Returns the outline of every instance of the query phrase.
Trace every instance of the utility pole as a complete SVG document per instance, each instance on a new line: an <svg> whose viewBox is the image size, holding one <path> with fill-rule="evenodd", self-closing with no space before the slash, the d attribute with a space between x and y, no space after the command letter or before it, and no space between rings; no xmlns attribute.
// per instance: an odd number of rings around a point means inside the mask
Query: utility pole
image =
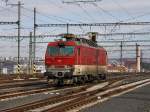
<svg viewBox="0 0 150 112"><path fill-rule="evenodd" d="M143 63L143 50L141 50L141 63L140 61L142 72L144 72L143 65L142 67Z"/></svg>
<svg viewBox="0 0 150 112"><path fill-rule="evenodd" d="M20 27L21 13L21 5L22 5L20 1L19 0L18 4L8 4L6 5L17 6L18 8L18 20L15 22L7 22L9 21L5 22L0 22L0 25L10 25L17 24L18 26L18 37L17 35L18 39L17 42L18 40L18 59L17 66L18 78L20 78L19 73L20 75L20 31L21 27Z"/></svg>
<svg viewBox="0 0 150 112"><path fill-rule="evenodd" d="M69 24L67 22L67 34L69 34Z"/></svg>
<svg viewBox="0 0 150 112"><path fill-rule="evenodd" d="M18 73L18 78L20 78L19 73L20 75L20 34L21 26L20 28L21 18L21 2L19 0L18 5L18 69L17 67Z"/></svg>
<svg viewBox="0 0 150 112"><path fill-rule="evenodd" d="M1 59L0 64L0 74L3 74L3 63Z"/></svg>
<svg viewBox="0 0 150 112"><path fill-rule="evenodd" d="M140 45L136 44L136 72L140 72L141 70L141 66L140 65L141 61L141 57L140 54L141 56L140 51Z"/></svg>
<svg viewBox="0 0 150 112"><path fill-rule="evenodd" d="M33 63L32 68L34 75L36 72L36 65L34 64L36 64L35 60L36 56L36 26L37 28L36 23L36 8L34 8L34 38L33 42L34 40L33 53Z"/></svg>
<svg viewBox="0 0 150 112"><path fill-rule="evenodd" d="M33 55L32 48L32 32L30 32L29 47L29 67L28 65L29 69L28 67L29 73L30 74L32 74L32 53Z"/></svg>
<svg viewBox="0 0 150 112"><path fill-rule="evenodd" d="M33 53L33 60L35 64L36 51L36 8L34 8L34 40Z"/></svg>
<svg viewBox="0 0 150 112"><path fill-rule="evenodd" d="M124 64L123 63L123 42L121 40L120 49L120 65Z"/></svg>

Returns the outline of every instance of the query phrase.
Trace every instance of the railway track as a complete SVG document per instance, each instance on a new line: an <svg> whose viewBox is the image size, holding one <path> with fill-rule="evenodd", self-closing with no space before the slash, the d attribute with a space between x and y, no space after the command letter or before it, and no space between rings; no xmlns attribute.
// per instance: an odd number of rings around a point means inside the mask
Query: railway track
<svg viewBox="0 0 150 112"><path fill-rule="evenodd" d="M73 94L77 94L76 93L84 91L87 87L88 86L83 86L85 87L79 87L75 89L72 89L66 92L66 94L70 95L68 96L60 95L60 94L56 96L48 98L49 99L44 99L36 102L27 104L17 107L10 109L3 110L1 111L8 112L22 112L32 109L47 105L52 104L63 101L65 99L71 98Z"/></svg>
<svg viewBox="0 0 150 112"><path fill-rule="evenodd" d="M16 81L5 83L0 84L0 89L10 88L19 87L23 87L33 85L37 85L46 84L46 80L42 79L38 79L36 80L26 80L20 81Z"/></svg>
<svg viewBox="0 0 150 112"><path fill-rule="evenodd" d="M36 76L36 78L33 78L33 75L29 74L22 74L18 75L20 76L20 79L18 79L16 74L8 74L6 75L0 75L0 84L7 83L20 82L28 81L33 80L38 80L43 79L43 75L41 74L35 74Z"/></svg>
<svg viewBox="0 0 150 112"><path fill-rule="evenodd" d="M117 82L122 81L128 79L128 80L133 78L134 79L136 78L134 77L147 77L144 75L140 76L140 75L121 77L113 78L108 80L109 84L108 85L103 87L104 88L100 88L92 90L89 91L88 87L89 88L95 85L87 85L83 87L79 87L75 89L72 88L72 89L68 91L66 89L66 93L64 94L59 94L55 96L45 99L30 103L29 103L12 108L6 109L1 111L8 112L16 112L33 111L51 112L63 112L71 110L71 112L72 112L72 109L75 109L91 103L98 102L96 101L102 100L113 95L119 94L123 92L137 87L143 84L148 83L150 82L149 80L144 79L134 80L131 83L130 81L127 83L118 84ZM140 82L140 80L143 80L143 82ZM24 92L23 94L25 94Z"/></svg>
<svg viewBox="0 0 150 112"><path fill-rule="evenodd" d="M54 90L54 88L46 88L42 89L38 88L40 89L36 89L25 91L23 91L23 90L19 92L17 91L12 93L8 93L6 94L0 95L0 100L2 100L12 98L21 96L32 95L38 93L46 92L52 90Z"/></svg>
<svg viewBox="0 0 150 112"><path fill-rule="evenodd" d="M45 81L46 80L29 80L31 81L26 81L14 83L10 83L2 84L0 86L0 100L2 100L15 97L26 95L29 95L42 92L48 91L52 89Z"/></svg>
<svg viewBox="0 0 150 112"><path fill-rule="evenodd" d="M88 92L82 95L81 96L74 99L65 103L63 103L54 107L48 109L43 111L44 112L64 112L68 111L72 110L71 111L76 108L81 107L88 104L95 102L99 101L97 100L101 100L101 101L105 99L106 98L110 97L114 95L116 95L129 90L139 86L140 85L148 83L150 83L150 80L145 80L145 81L138 83L138 82L135 84L121 86L114 88L106 88L108 87L101 89L99 89L94 91Z"/></svg>
<svg viewBox="0 0 150 112"><path fill-rule="evenodd" d="M29 104L23 105L15 108L4 110L6 112L15 112L13 111L17 112L21 112L29 110L38 108L42 106L51 105L52 105L63 102L63 101L70 100L70 99L80 97L80 95L84 94L85 91L89 88L93 86L93 84L90 84L86 85L86 86L70 90L69 91L64 94L66 95L61 94L53 97L51 97L48 99L46 99L39 101L33 103L33 102ZM114 81L114 79L110 82L112 83L117 80L116 78ZM120 79L120 78L118 79L119 81Z"/></svg>
<svg viewBox="0 0 150 112"><path fill-rule="evenodd" d="M0 99L1 101L6 99L10 99L11 98L12 99L16 97L26 96L31 95L38 94L39 93L50 92L54 90L54 91L61 90L69 88L70 87L65 86L67 87L61 87L63 88L59 87L61 88L56 87L52 87L48 86L47 87L41 88L32 89L28 90L22 90L18 91L10 92L4 94L4 93L0 95Z"/></svg>
<svg viewBox="0 0 150 112"><path fill-rule="evenodd" d="M1 101L5 101L5 99L8 100L6 99L11 99L23 96L25 97L25 96L37 94L39 93L50 92L54 90L57 91L57 90L61 90L65 89L70 88L70 86L58 87L54 87L53 85L51 86L47 85L39 88L35 87L39 85L34 86L32 87L36 89L30 89L32 88L28 89L27 90L28 85L27 87L23 87L22 89L11 91L4 92L0 92L0 99ZM77 86L73 86L71 87L75 87Z"/></svg>
<svg viewBox="0 0 150 112"><path fill-rule="evenodd" d="M6 89L0 89L0 100L8 99L11 98L21 96L30 95L38 93L40 93L52 90L53 89L49 87L53 87L46 84L48 83L41 81L34 80L32 81L30 83L30 81L26 83L25 82L21 82L20 84L20 82L15 84L7 84L3 86L1 84L0 88L2 86L4 88ZM59 88L55 88L56 90ZM42 86L40 87L37 86ZM7 86L7 90L6 88Z"/></svg>

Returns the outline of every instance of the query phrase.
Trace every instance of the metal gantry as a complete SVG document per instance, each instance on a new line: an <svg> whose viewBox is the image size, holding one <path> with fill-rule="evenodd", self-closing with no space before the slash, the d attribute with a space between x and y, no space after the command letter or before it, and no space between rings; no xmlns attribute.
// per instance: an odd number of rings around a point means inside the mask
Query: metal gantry
<svg viewBox="0 0 150 112"><path fill-rule="evenodd" d="M69 26L69 27L84 26L112 26L119 25L117 26L124 25L124 26L131 25L150 25L150 22L117 22L113 23L88 23L74 24L69 23L71 24L67 23L69 24L36 24L36 27L65 27Z"/></svg>
<svg viewBox="0 0 150 112"><path fill-rule="evenodd" d="M150 32L138 32L140 33L136 32L129 32L125 33L97 33L98 36L110 36L125 35L150 35ZM58 34L54 35L35 35L36 38L40 38L53 37L60 37L64 35L65 34ZM7 35L9 36L5 35L0 35L0 38L5 38L6 40L6 38L10 39L13 38L11 39L16 38L19 36L13 35L14 36ZM76 34L76 37L84 36L88 36L88 32L87 34ZM137 41L134 40L133 42L148 42L148 40L135 40ZM29 38L29 36L27 35L21 35L20 38ZM112 40L114 41L97 41L100 42L121 42L116 40L117 41ZM124 41L127 42L131 42L133 41Z"/></svg>
<svg viewBox="0 0 150 112"><path fill-rule="evenodd" d="M18 24L18 21L14 22L10 22L6 21L8 22L4 21L6 22L2 21L1 20L0 25L9 25Z"/></svg>

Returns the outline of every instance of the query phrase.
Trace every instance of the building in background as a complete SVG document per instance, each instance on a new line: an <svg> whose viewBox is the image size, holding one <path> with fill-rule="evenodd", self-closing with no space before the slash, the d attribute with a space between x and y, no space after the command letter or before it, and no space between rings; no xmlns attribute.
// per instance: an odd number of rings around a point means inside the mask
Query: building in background
<svg viewBox="0 0 150 112"><path fill-rule="evenodd" d="M15 57L8 57L10 58L3 57L5 58L0 57L0 74L16 74L18 70L17 69L17 58ZM22 57L20 60L20 73L29 73L29 67L28 63L29 65L28 61L29 62L27 57ZM39 73L44 73L45 71L45 65L43 59L39 58L36 58L36 72Z"/></svg>

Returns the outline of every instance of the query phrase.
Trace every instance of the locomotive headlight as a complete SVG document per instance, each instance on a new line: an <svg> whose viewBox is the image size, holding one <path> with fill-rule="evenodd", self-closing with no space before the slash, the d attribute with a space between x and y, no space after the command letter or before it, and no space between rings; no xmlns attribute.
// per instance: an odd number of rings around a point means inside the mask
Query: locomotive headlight
<svg viewBox="0 0 150 112"><path fill-rule="evenodd" d="M68 68L67 64L66 66L65 64L65 68Z"/></svg>

